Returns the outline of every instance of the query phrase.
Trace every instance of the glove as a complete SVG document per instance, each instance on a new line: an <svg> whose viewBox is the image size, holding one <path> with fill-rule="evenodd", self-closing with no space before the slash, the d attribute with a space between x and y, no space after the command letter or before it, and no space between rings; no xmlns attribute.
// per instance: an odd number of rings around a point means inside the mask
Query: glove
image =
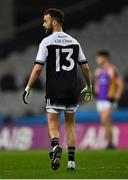
<svg viewBox="0 0 128 180"><path fill-rule="evenodd" d="M31 87L27 86L24 91L23 96L23 100L25 104L28 104L28 99L30 92L30 88Z"/></svg>
<svg viewBox="0 0 128 180"><path fill-rule="evenodd" d="M85 94L84 100L86 100L84 101L88 103L89 102L93 99L92 85L88 86L86 84L86 87L80 92L83 93Z"/></svg>

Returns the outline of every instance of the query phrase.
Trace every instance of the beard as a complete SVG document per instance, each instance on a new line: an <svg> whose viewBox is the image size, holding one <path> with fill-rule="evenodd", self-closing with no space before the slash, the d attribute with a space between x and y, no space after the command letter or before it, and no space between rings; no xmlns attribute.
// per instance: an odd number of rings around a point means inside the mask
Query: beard
<svg viewBox="0 0 128 180"><path fill-rule="evenodd" d="M48 36L52 34L53 32L53 28L51 24L50 27L46 29L45 30L46 35Z"/></svg>

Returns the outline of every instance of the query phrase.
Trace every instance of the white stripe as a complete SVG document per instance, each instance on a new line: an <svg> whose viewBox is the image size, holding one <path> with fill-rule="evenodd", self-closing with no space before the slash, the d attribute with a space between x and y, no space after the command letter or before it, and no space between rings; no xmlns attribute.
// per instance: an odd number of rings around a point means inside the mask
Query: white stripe
<svg viewBox="0 0 128 180"><path fill-rule="evenodd" d="M57 110L61 109L59 110L64 110L71 111L69 110L76 111L78 107L78 106L79 105L66 108L67 107L63 106L49 105L47 104L46 107L46 109L50 108L51 109L59 109Z"/></svg>
<svg viewBox="0 0 128 180"><path fill-rule="evenodd" d="M60 70L60 50L58 49L56 49L56 72L59 72Z"/></svg>

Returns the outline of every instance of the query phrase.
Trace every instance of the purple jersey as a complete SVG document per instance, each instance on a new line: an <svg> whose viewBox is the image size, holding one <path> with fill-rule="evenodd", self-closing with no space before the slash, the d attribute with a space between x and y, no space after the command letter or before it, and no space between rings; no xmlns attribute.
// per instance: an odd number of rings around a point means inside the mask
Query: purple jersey
<svg viewBox="0 0 128 180"><path fill-rule="evenodd" d="M108 72L108 70L102 70L97 77L97 78L96 82L98 87L97 98L99 100L107 100L108 99L108 95L109 89L111 82L111 78Z"/></svg>

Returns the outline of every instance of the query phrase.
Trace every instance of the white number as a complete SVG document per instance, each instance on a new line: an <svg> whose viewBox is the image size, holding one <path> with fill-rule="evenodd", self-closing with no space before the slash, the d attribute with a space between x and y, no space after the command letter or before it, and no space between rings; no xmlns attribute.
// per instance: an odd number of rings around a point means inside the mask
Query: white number
<svg viewBox="0 0 128 180"><path fill-rule="evenodd" d="M70 71L74 68L75 64L73 59L71 57L73 53L73 49L71 48L65 48L67 49L62 49L62 53L68 53L67 58L66 56L66 60L70 62L70 65L68 66L62 65L62 69L66 71ZM60 49L56 49L56 71L59 72L60 70Z"/></svg>
<svg viewBox="0 0 128 180"><path fill-rule="evenodd" d="M60 50L58 49L56 49L56 71L59 72L60 70Z"/></svg>

